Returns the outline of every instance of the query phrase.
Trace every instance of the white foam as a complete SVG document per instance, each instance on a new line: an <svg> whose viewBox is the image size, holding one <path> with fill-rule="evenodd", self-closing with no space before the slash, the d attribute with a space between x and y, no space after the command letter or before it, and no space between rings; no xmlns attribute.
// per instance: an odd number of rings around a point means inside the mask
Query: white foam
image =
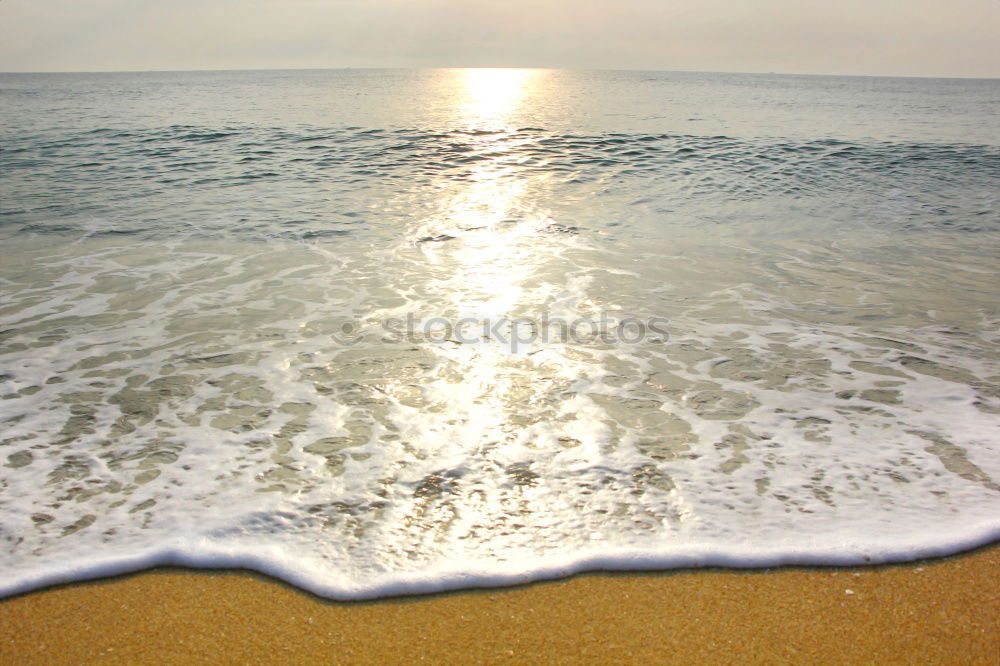
<svg viewBox="0 0 1000 666"><path fill-rule="evenodd" d="M668 248L647 240L618 248L533 227L507 232L502 224L423 249L417 228L403 238L382 239L377 262L368 243L329 245L176 242L169 253L152 241L125 246L94 238L66 247L25 248L52 277L43 285L13 275L0 327L9 331L3 351L1 480L0 595L155 566L247 567L271 574L324 596L351 599L515 583L595 569L878 563L949 554L998 539L997 339L986 293L965 289L934 258L856 267L871 249L866 242L776 244L747 242L730 248L673 239ZM517 351L493 339L470 344L422 339L387 341L378 319L411 311L421 317L520 316L541 311L564 317L667 317L671 338L616 344L594 340L537 340ZM948 252L964 252L972 267L987 271L990 259L952 239ZM342 322L358 322L358 342L338 338ZM936 294L915 288L916 277L937 282Z"/></svg>

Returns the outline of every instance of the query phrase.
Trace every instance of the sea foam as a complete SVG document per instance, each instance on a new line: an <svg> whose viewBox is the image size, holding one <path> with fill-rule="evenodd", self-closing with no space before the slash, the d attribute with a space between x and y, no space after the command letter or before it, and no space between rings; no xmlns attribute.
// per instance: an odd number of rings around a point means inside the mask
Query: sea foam
<svg viewBox="0 0 1000 666"><path fill-rule="evenodd" d="M564 117L548 129L519 116L480 125L432 108L406 128L300 122L260 91L274 116L237 125L199 116L160 124L156 105L112 128L105 113L87 111L48 125L34 115L5 130L0 323L0 595L162 565L254 568L328 597L351 599L515 583L597 569L880 563L949 554L995 541L1000 533L1000 315L996 303L1000 151L982 141L933 140L931 129L890 140L831 135L825 114L815 117L811 134L712 135L634 115L634 127L576 128ZM36 105L55 119L62 111L45 86ZM86 88L89 103L118 98L107 90ZM155 84L138 97L162 101Z"/></svg>

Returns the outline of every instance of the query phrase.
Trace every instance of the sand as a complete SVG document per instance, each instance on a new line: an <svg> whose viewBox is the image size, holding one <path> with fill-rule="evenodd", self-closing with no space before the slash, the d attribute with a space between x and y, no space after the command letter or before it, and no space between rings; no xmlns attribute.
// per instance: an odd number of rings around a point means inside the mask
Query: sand
<svg viewBox="0 0 1000 666"><path fill-rule="evenodd" d="M572 662L763 662L1000 663L1000 545L959 556L911 564L863 568L791 568L751 571L709 569L642 574L592 574L526 586L357 603L329 602L253 572L162 569L112 579L50 588L0 602L0 663L104 662L109 663L219 661L247 663L302 662Z"/></svg>

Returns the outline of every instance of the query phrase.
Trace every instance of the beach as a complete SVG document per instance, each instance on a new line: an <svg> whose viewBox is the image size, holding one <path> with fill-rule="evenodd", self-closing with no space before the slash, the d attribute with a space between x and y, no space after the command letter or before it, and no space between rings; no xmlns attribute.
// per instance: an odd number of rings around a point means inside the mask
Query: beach
<svg viewBox="0 0 1000 666"><path fill-rule="evenodd" d="M789 568L758 570L683 570L653 573L597 573L525 586L351 603L328 601L252 572L163 569L110 579L56 587L0 601L0 661L7 663L108 663L222 661L237 663L538 662L553 663L607 662L994 663L1000 650L1000 606L997 581L1000 577L1000 548L992 546L963 555L908 564L849 568Z"/></svg>
<svg viewBox="0 0 1000 666"><path fill-rule="evenodd" d="M1000 471L1000 210L1000 147L995 126L1000 90L996 81L554 69L448 68L106 73L0 73L3 204L0 221L0 662L527 662L996 662ZM951 559L884 566L944 554Z"/></svg>

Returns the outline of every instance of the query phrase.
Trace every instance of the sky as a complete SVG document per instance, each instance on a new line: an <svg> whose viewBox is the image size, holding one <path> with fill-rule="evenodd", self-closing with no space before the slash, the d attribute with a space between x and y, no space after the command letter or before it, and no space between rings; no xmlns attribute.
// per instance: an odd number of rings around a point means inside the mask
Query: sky
<svg viewBox="0 0 1000 666"><path fill-rule="evenodd" d="M1000 77L1000 0L86 0L0 0L0 71L85 71L387 67L540 67L921 76Z"/></svg>

